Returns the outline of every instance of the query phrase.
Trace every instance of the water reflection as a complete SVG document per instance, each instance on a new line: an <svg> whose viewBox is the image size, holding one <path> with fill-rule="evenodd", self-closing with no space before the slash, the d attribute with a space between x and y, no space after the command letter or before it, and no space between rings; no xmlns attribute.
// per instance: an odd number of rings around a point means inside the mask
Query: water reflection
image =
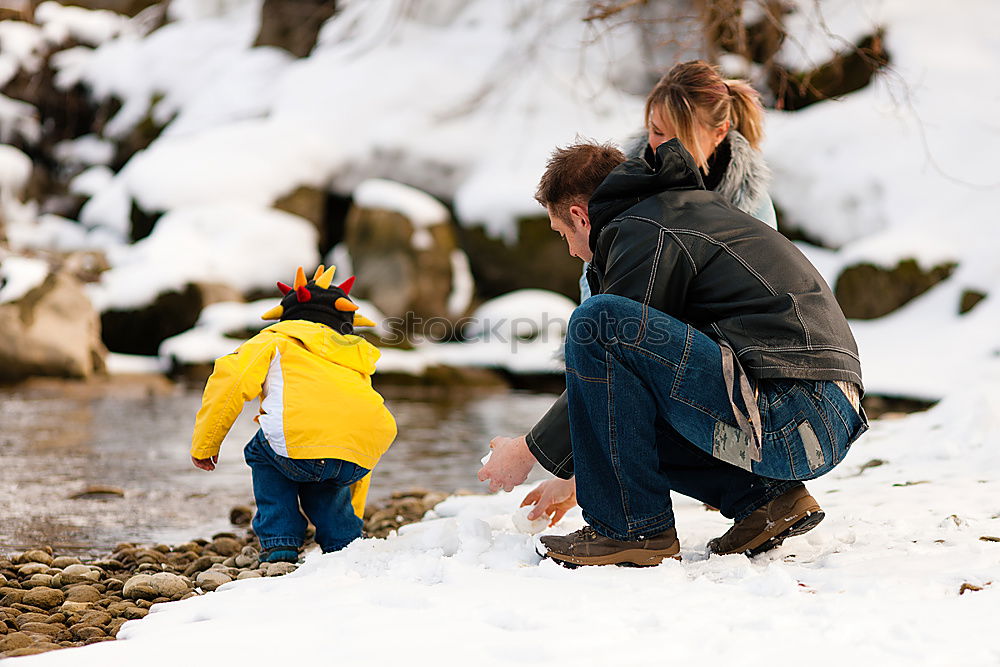
<svg viewBox="0 0 1000 667"><path fill-rule="evenodd" d="M218 470L208 474L189 465L188 449L191 430L200 401L200 389L176 386L156 378L120 378L97 384L40 382L0 391L0 554L47 543L60 550L102 552L121 541L179 542L229 529L228 512L233 505L246 504L251 497L249 470L242 461L242 446L254 432L253 410L246 409L223 444ZM523 433L550 405L553 395L502 391L483 392L457 391L442 395L387 394L387 402L399 425L399 438L376 470L371 498L383 497L395 490L418 486L438 490L483 489L474 477L491 435ZM119 487L124 495L69 498L92 484Z"/></svg>

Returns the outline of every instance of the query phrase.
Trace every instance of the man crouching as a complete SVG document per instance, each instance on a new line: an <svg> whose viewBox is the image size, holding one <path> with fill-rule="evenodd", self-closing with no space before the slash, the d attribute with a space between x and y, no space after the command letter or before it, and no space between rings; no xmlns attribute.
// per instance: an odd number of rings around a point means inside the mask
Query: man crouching
<svg viewBox="0 0 1000 667"><path fill-rule="evenodd" d="M560 479L545 482L525 499L536 506L532 515L550 514L556 521L576 497L588 526L569 535L542 537L546 556L573 565L630 564L651 566L680 553L670 495L673 490L713 506L736 523L707 546L713 554L760 553L816 526L825 515L801 482L830 472L868 425L859 401L863 391L857 346L846 320L828 285L801 252L784 236L707 191L691 155L674 139L658 146L651 165L641 158L627 161L614 147L584 143L555 151L535 195L573 255L591 263L587 275L594 296L574 310L565 342L567 390L527 436L492 440L493 455L478 474L495 491L522 483L536 460Z"/></svg>

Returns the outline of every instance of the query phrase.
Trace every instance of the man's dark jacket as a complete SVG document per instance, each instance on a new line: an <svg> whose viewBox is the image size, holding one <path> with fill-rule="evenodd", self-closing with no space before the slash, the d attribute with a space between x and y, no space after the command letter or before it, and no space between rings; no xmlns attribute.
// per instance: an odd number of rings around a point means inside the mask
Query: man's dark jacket
<svg viewBox="0 0 1000 667"><path fill-rule="evenodd" d="M704 189L702 178L691 157L676 139L658 146L652 167L645 159L632 159L616 167L596 190L589 202L590 244L594 254L587 276L593 293L615 294L633 299L679 319L733 349L742 369L753 380L768 379L845 380L862 386L858 349L843 312L822 276L789 240L762 222L735 209L721 197ZM540 463L553 474L568 479L574 472L565 392L527 436L528 446Z"/></svg>

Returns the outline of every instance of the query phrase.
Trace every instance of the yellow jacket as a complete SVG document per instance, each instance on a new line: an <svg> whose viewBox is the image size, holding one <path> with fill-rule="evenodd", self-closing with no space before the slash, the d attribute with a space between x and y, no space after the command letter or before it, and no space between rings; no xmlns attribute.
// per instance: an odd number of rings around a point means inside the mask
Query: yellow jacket
<svg viewBox="0 0 1000 667"><path fill-rule="evenodd" d="M278 454L295 459L338 458L371 470L396 437L396 423L384 405L382 397L372 388L370 379L380 352L360 336L339 334L325 325L303 320L286 320L268 327L240 346L234 353L218 359L204 391L202 405L197 415L190 454L196 458L208 458L218 454L222 441L242 409L244 403L261 396L260 413L256 418L269 442ZM357 514L362 516L371 474L352 486L352 503Z"/></svg>

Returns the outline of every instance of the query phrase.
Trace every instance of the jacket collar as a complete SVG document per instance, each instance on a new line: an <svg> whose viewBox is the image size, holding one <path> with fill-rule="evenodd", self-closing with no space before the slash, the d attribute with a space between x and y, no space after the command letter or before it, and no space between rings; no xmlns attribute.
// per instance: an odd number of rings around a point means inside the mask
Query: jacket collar
<svg viewBox="0 0 1000 667"><path fill-rule="evenodd" d="M303 320L284 320L261 330L274 335L279 335L294 339L311 352L329 361L370 376L374 371L376 362L380 356L379 350L358 335L342 335L324 324Z"/></svg>
<svg viewBox="0 0 1000 667"><path fill-rule="evenodd" d="M692 157L675 138L658 146L655 153L647 147L646 156L629 160L616 167L598 187L590 199L588 209L591 226L589 241L592 250L596 250L597 239L604 226L623 212L650 197L669 190L705 190L703 179Z"/></svg>

